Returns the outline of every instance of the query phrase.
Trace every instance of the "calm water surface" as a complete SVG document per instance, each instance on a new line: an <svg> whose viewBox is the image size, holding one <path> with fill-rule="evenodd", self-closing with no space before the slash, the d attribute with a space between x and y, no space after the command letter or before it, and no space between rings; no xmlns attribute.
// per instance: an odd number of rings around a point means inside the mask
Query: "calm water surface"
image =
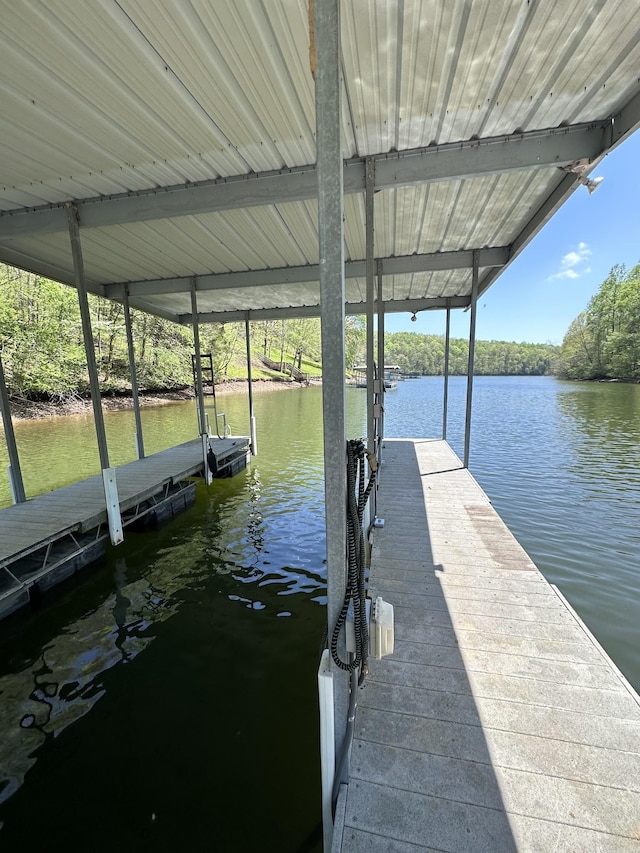
<svg viewBox="0 0 640 853"><path fill-rule="evenodd" d="M196 850L309 852L320 849L316 671L325 600L321 390L311 388L255 395L260 453L248 470L232 480L198 488L196 506L156 533L130 534L83 583L55 591L38 612L0 627L0 847L4 851ZM561 383L548 378L480 378L475 381L471 468L503 517L548 578L561 588L636 688L640 688L640 662L637 655L640 618L640 386ZM27 493L31 495L99 471L91 418L73 417L17 425ZM386 433L391 437L441 435L441 378L404 381L386 397ZM177 404L142 411L147 453L194 437L194 404ZM125 412L106 415L112 464L133 459L133 416ZM449 441L461 455L464 413L464 379L453 378L450 387ZM348 432L355 437L364 431L364 391L347 388ZM246 398L224 397L223 404L235 433L247 432Z"/></svg>
<svg viewBox="0 0 640 853"><path fill-rule="evenodd" d="M640 385L562 382L548 377L477 377L474 382L474 398L470 469L512 531L549 581L558 586L636 689L640 692ZM432 377L405 381L386 397L386 432L389 437L442 435L442 379ZM453 377L450 381L450 400L447 438L462 458L464 429L465 378Z"/></svg>

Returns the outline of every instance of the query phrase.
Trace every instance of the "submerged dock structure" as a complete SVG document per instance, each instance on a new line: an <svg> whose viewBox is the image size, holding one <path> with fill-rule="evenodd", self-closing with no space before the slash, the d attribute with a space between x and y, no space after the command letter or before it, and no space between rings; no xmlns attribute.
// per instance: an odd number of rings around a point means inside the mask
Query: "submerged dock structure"
<svg viewBox="0 0 640 853"><path fill-rule="evenodd" d="M333 0L247 0L240 15L235 2L103 0L100 4L43 0L35 5L0 0L5 51L1 51L3 136L0 142L0 260L74 287L78 292L103 484L110 471L87 294L93 293L123 304L134 402L137 395L130 308L193 328L201 465L206 468L207 419L199 329L204 323L244 323L250 366L250 323L320 316L322 339L328 631L339 625L347 585L347 498L345 388L346 315L366 316L367 453L379 463L384 439L384 384L374 367L385 363L385 315L442 310L445 339L443 441L446 437L450 311L469 311L469 355L462 469L442 448L413 446L417 502L392 498L391 450L400 459L410 446L389 445L382 475L359 521L365 535L384 505L385 529L374 528L372 581L397 608L397 658L373 664L351 751L353 676L331 658L323 675L330 684L322 735L324 846L356 850L634 850L638 848L634 697L565 602L537 573L469 476L476 304L576 190L588 205L599 163L640 126L640 21L635 0L603 0L585 10L558 0L456 0L350 3ZM11 380L13 341L2 341L0 397L15 502L26 503L4 374ZM334 790L339 790L343 818L334 834ZM139 411L135 405L139 460L145 461ZM251 448L255 453L255 421L250 400ZM335 644L344 664L344 631ZM405 526L390 555L388 543Z"/></svg>
<svg viewBox="0 0 640 853"><path fill-rule="evenodd" d="M395 608L395 651L392 657L370 661L370 672L359 695L349 783L342 787L337 806L333 853L417 853L421 850L468 851L640 851L640 700L557 589L546 581L496 513L486 495L444 440L386 440L379 509L385 527L374 531L370 584L371 596L383 595Z"/></svg>

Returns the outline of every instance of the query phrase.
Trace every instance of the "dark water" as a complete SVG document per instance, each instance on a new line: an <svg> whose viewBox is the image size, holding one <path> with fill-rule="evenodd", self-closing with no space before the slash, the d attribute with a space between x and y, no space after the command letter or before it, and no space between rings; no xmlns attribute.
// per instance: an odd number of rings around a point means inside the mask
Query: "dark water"
<svg viewBox="0 0 640 853"><path fill-rule="evenodd" d="M55 591L38 613L0 627L0 819L0 851L85 851L120 850L311 851L320 850L316 672L325 594L320 388L256 395L260 455L243 475L198 489L196 506L157 533L130 534L83 583ZM564 384L550 379L476 378L471 468L503 516L548 578L558 584L634 685L640 688L640 662L637 656L640 615L640 437L639 432L640 386ZM90 418L62 418L36 424L19 424L18 436L29 494L97 471L98 463ZM440 436L442 380L407 380L386 396L386 424L388 436ZM192 403L142 410L148 452L193 438L195 419ZM129 412L106 417L112 463L128 462L133 456L133 418ZM461 454L464 411L464 380L451 380L449 440ZM350 387L347 391L349 435L362 434L365 392ZM238 395L223 401L234 432L246 432L246 399Z"/></svg>

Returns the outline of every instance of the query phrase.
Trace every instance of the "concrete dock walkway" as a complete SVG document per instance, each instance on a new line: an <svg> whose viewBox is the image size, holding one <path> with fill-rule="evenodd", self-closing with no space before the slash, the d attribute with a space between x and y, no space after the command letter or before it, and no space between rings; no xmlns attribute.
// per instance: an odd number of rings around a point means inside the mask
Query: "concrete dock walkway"
<svg viewBox="0 0 640 853"><path fill-rule="evenodd" d="M359 697L349 785L342 788L338 804L333 853L416 853L420 851L612 851L640 851L640 700L562 596L542 576L445 441L386 440L378 510L386 525L374 533L370 594L381 595L395 606L396 646L393 657L370 662L370 673Z"/></svg>

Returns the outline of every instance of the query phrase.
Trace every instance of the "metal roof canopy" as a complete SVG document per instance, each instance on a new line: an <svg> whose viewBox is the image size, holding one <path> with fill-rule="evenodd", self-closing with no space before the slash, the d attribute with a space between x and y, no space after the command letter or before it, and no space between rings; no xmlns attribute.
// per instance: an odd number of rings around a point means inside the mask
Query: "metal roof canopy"
<svg viewBox="0 0 640 853"><path fill-rule="evenodd" d="M75 285L68 229L70 203L77 207L87 288L150 313L190 325L194 284L200 323L320 314L314 88L309 59L309 20L306 0L220 0L108 0L79 4L72 0L0 1L3 23L0 35L0 110L4 125L0 146L0 260ZM586 6L578 0L431 0L342 3L342 126L346 311L365 313L365 166L373 157L375 246L386 312L469 306L474 250L478 250L479 294L486 290L607 152L634 131L640 122L640 24L636 0L600 0Z"/></svg>

